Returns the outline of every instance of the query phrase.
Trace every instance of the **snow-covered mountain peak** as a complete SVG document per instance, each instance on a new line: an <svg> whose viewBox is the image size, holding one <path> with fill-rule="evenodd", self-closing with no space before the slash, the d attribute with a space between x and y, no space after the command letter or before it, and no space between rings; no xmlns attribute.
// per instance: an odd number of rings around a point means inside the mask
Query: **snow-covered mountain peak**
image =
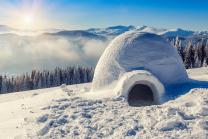
<svg viewBox="0 0 208 139"><path fill-rule="evenodd" d="M197 33L193 31L186 30L179 28L170 29L158 28L146 26L141 26L143 27L138 27L137 29L142 32L155 33L153 34L161 35L167 37L177 37L175 36L184 37L189 37Z"/></svg>
<svg viewBox="0 0 208 139"><path fill-rule="evenodd" d="M137 29L142 32L144 32L153 33L159 35L161 35L168 30L165 29L160 28L162 29L159 28L151 27L146 26L143 26Z"/></svg>
<svg viewBox="0 0 208 139"><path fill-rule="evenodd" d="M170 29L166 31L163 35L166 37L173 37L177 36L182 37L189 37L195 34L197 32L182 29L181 28L177 28L175 29Z"/></svg>
<svg viewBox="0 0 208 139"><path fill-rule="evenodd" d="M184 37L190 37L198 35L201 35L208 36L208 32L206 31L194 31L178 28L171 29L159 28L148 26L135 26L131 25L127 26L122 25L118 25L116 26L112 26L104 28L92 28L85 30L79 30L79 34L81 32L85 34L89 33L92 34L96 35L101 36L112 38L113 36L113 38L123 33L136 29L142 32L146 32L155 34L160 35L166 37L177 37L175 36ZM47 33L56 33L64 31L66 31L70 32L70 36L71 35L75 34L71 32L76 32L75 35L76 36L77 35L77 31L72 30L68 29L64 30L65 29L51 29L33 30L23 30L12 28L8 26L4 25L0 25L0 34L4 34L9 33L27 36L44 34Z"/></svg>
<svg viewBox="0 0 208 139"><path fill-rule="evenodd" d="M127 31L129 31L137 28L131 25L129 26L117 25L119 26L113 26L105 28L91 28L85 31L89 31L88 32L100 35L107 36L116 36L121 34Z"/></svg>
<svg viewBox="0 0 208 139"><path fill-rule="evenodd" d="M155 34L160 35L167 37L177 37L175 36L184 37L189 37L200 33L198 32L196 32L179 28L170 29L160 28L153 27L147 26L136 26L138 27L132 26L127 26L117 25L119 26L115 26L104 28L91 28L85 31L99 35L106 36L116 36L126 32L132 30L136 29L142 32L146 32Z"/></svg>

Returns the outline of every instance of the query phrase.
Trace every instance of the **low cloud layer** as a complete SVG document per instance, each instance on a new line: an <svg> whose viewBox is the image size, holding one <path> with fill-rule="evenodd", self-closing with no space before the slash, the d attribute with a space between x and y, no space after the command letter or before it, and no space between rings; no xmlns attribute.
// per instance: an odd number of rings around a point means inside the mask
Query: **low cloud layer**
<svg viewBox="0 0 208 139"><path fill-rule="evenodd" d="M67 38L55 36L28 37L18 36L9 34L5 35L0 35L0 48L1 52L0 57L0 73L4 73L15 74L25 72L29 72L34 69L52 69L57 66L64 67L72 65L91 66L91 67L95 66L99 58L109 42L105 42L98 40L92 40L82 39L78 41L74 41Z"/></svg>

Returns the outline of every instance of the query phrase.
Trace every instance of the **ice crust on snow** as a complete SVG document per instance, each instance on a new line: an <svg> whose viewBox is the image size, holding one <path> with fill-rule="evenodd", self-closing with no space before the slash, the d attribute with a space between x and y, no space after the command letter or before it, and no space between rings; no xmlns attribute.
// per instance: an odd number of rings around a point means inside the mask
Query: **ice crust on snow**
<svg viewBox="0 0 208 139"><path fill-rule="evenodd" d="M186 82L188 78L186 71L183 65L182 61L175 48L173 47L165 40L162 37L155 34L141 32L136 30L127 32L115 38L109 45L106 49L98 62L96 67L91 90L92 92L108 88L109 89L113 89L117 85L118 81L122 78L124 74L137 70L145 70L149 72L160 82L164 85L175 84Z"/></svg>

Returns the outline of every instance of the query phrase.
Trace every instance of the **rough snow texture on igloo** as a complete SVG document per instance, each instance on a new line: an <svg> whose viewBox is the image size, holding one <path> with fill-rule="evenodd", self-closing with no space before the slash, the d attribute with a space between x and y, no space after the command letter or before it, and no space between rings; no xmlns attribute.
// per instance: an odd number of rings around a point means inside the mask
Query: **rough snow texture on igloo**
<svg viewBox="0 0 208 139"><path fill-rule="evenodd" d="M160 82L164 85L180 83L185 82L188 78L187 74L182 61L175 48L173 47L165 40L162 37L155 34L145 33L134 30L136 31L131 31L123 34L115 38L109 45L104 52L97 64L95 71L94 78L92 84L92 91L93 91L105 88L114 88L117 82L124 74L124 73L136 70L146 70L158 78Z"/></svg>

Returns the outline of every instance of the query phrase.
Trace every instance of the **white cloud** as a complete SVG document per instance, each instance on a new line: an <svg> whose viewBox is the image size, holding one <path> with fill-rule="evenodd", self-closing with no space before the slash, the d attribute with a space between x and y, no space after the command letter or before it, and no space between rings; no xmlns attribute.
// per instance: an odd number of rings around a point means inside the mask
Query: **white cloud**
<svg viewBox="0 0 208 139"><path fill-rule="evenodd" d="M12 35L0 35L0 52L1 50L0 59L0 72L3 73L12 73L12 74L30 71L33 69L51 69L57 66L64 67L72 65L94 66L107 45L108 42L105 42L97 40L81 40L77 42L69 41L68 39L59 37L28 37Z"/></svg>

